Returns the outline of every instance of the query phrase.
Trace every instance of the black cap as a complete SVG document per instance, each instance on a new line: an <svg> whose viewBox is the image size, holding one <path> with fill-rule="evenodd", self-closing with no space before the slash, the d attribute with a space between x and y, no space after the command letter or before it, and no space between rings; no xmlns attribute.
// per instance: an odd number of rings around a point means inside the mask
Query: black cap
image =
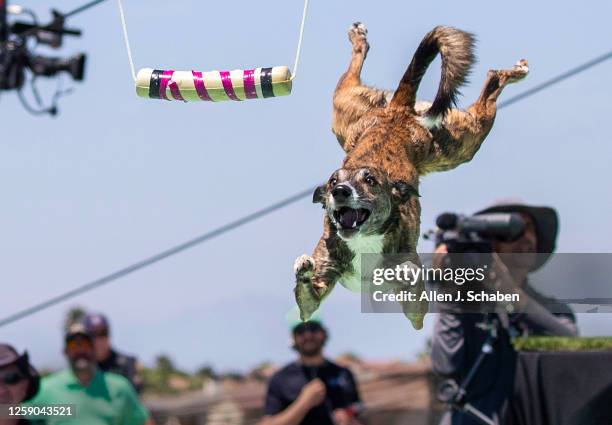
<svg viewBox="0 0 612 425"><path fill-rule="evenodd" d="M13 347L7 344L0 344L0 367L10 366L8 365L16 364L20 370L28 379L29 383L25 398L21 401L27 401L34 397L38 392L40 384L40 378L38 373L34 367L30 363L27 351L20 355L17 352Z"/></svg>
<svg viewBox="0 0 612 425"><path fill-rule="evenodd" d="M84 337L91 341L92 341L92 336L87 330L85 326L81 323L73 323L68 329L65 334L65 342L67 342L74 338L79 336Z"/></svg>
<svg viewBox="0 0 612 425"><path fill-rule="evenodd" d="M544 206L533 206L520 203L499 203L477 212L475 215L499 212L510 213L514 212L527 214L532 218L535 224L537 241L537 251L540 255L537 256L537 261L531 271L534 271L541 267L549 258L554 251L556 246L556 241L558 233L559 223L557 212L552 208Z"/></svg>
<svg viewBox="0 0 612 425"><path fill-rule="evenodd" d="M90 313L86 314L82 321L87 331L92 334L98 331L104 330L105 331L109 331L110 326L108 320L104 315L97 313Z"/></svg>

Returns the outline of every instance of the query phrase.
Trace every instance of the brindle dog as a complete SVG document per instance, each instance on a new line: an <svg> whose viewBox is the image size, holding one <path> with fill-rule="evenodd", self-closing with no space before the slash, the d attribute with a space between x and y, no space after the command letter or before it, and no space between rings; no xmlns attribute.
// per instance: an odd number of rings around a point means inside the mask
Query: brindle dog
<svg viewBox="0 0 612 425"><path fill-rule="evenodd" d="M360 261L362 253L404 253L406 260L420 266L416 250L420 224L419 177L427 173L450 170L472 159L492 127L496 114L496 100L506 85L524 78L528 73L527 62L522 60L510 70L490 70L479 98L465 111L452 108L475 60L473 51L474 39L471 34L449 27L435 27L420 43L396 91L392 93L365 86L361 83L360 72L369 49L366 26L355 22L348 33L352 48L352 55L348 70L340 78L333 97L333 131L346 154L342 167L332 174L326 185L320 187L314 192L313 202L322 203L326 211L323 234L311 256L303 255L296 260L294 267L296 278L295 294L303 320L307 320L333 288L337 281L357 292L360 288ZM439 52L442 59L442 73L438 91L432 103L416 102L416 94L424 72ZM427 304L403 303L404 312L416 329L420 329L427 309ZM424 288L421 281L416 289Z"/></svg>

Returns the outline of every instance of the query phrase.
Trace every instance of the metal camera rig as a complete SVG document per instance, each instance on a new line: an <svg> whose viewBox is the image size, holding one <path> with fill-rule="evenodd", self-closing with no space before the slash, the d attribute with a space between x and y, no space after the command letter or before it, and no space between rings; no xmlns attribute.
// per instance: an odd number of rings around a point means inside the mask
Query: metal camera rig
<svg viewBox="0 0 612 425"><path fill-rule="evenodd" d="M70 90L63 90L59 84L48 106L44 105L36 86L36 78L41 77L57 77L61 73L68 73L74 81L84 81L86 56L83 52L70 57L57 57L38 55L33 53L38 45L45 45L54 49L62 47L64 36L81 36L81 30L66 28L65 23L67 18L106 0L95 0L68 13L63 14L53 9L51 22L43 25L39 23L37 16L32 10L16 5L9 5L7 0L0 0L0 92L16 91L20 100L27 111L33 114L49 114L54 116L58 113L57 102L60 97L70 92ZM33 108L27 101L23 94L23 87L29 84L37 106ZM14 20L9 21L9 15L29 17L28 21Z"/></svg>
<svg viewBox="0 0 612 425"><path fill-rule="evenodd" d="M510 241L518 239L524 233L525 223L519 213L492 213L467 216L451 213L443 213L436 218L436 229L425 234L425 239L434 239L436 245L445 244L447 248L447 252L456 255L444 258L450 263L445 266L452 267L470 266L486 264L490 261L490 256L493 251L493 240L499 240ZM460 411L470 416L478 422L487 425L495 425L499 423L493 418L489 417L469 402L469 397L472 381L480 371L483 363L497 348L499 329L501 325L495 314L484 313L482 322L477 325L486 332L487 336L480 349L478 356L461 382L451 379L446 379L438 386L437 393L438 399L450 406L452 410Z"/></svg>
<svg viewBox="0 0 612 425"><path fill-rule="evenodd" d="M498 425L494 418L489 417L469 402L468 393L469 395L470 385L475 377L478 373L483 362L495 351L498 339L499 325L499 320L495 317L491 315L486 315L484 320L479 326L488 333L486 340L482 345L479 354L463 380L459 383L453 379L447 379L440 383L436 392L437 397L440 401L449 405L451 409L463 412L470 416L478 422L487 425Z"/></svg>

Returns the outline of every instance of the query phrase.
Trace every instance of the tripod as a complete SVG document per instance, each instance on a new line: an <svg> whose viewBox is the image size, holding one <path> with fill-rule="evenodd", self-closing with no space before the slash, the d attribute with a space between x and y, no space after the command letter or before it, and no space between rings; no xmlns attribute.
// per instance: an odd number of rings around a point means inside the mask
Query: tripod
<svg viewBox="0 0 612 425"><path fill-rule="evenodd" d="M474 363L461 383L459 384L453 379L449 379L442 382L437 389L437 395L439 400L449 405L452 409L464 412L470 415L481 423L487 425L499 425L496 421L485 414L466 401L469 386L473 379L476 375L485 359L495 350L495 345L498 339L499 319L496 315L487 314L484 321L479 326L488 331L488 335L480 350L479 354Z"/></svg>

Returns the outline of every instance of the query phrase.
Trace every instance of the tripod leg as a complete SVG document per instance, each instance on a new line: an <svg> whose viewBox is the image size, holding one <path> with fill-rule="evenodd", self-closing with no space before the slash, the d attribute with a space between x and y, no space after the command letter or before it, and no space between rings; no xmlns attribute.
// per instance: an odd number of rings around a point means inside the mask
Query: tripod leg
<svg viewBox="0 0 612 425"><path fill-rule="evenodd" d="M499 425L499 423L485 415L479 410L474 407L471 404L467 403L462 407L465 412L470 414L477 419L482 423L488 425Z"/></svg>

